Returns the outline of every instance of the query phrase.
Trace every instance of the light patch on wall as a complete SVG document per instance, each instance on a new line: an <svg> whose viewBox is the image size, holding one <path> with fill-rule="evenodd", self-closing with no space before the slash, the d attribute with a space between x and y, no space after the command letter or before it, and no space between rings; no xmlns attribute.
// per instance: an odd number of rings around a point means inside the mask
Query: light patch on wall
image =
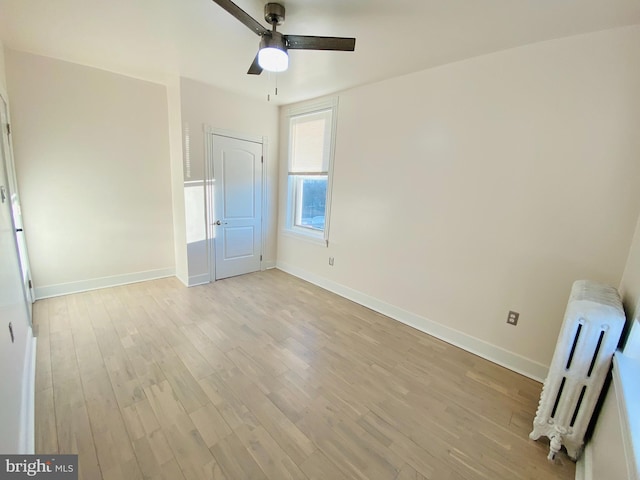
<svg viewBox="0 0 640 480"><path fill-rule="evenodd" d="M185 169L184 174L185 178L191 178L191 167L190 144L190 131L189 124L185 122L184 131L184 139L185 151L184 156L185 160L184 161Z"/></svg>
<svg viewBox="0 0 640 480"><path fill-rule="evenodd" d="M186 215L186 237L188 245L189 244L206 240L205 217L204 183L203 180L184 182L185 209Z"/></svg>

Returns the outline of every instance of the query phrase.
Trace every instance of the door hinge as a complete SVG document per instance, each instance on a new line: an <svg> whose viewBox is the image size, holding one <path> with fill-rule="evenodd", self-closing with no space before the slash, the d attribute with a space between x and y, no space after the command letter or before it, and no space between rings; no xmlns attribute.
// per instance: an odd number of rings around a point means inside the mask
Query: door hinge
<svg viewBox="0 0 640 480"><path fill-rule="evenodd" d="M10 135L11 133L11 128L9 123L6 124L7 135Z"/></svg>
<svg viewBox="0 0 640 480"><path fill-rule="evenodd" d="M30 290L31 289L33 288L32 283L32 282L29 278L28 282L28 286Z"/></svg>
<svg viewBox="0 0 640 480"><path fill-rule="evenodd" d="M263 257L261 254L260 256L260 261L264 260L263 259Z"/></svg>
<svg viewBox="0 0 640 480"><path fill-rule="evenodd" d="M264 163L264 156L261 156L261 163Z"/></svg>

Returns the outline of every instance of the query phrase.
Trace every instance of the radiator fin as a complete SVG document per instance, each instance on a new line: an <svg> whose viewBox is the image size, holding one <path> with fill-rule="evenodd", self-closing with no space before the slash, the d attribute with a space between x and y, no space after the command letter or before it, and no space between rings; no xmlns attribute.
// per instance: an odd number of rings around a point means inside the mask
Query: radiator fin
<svg viewBox="0 0 640 480"><path fill-rule="evenodd" d="M551 418L554 418L558 405L560 401L566 380L566 377L563 377L559 387L553 407L551 414Z"/></svg>
<svg viewBox="0 0 640 480"><path fill-rule="evenodd" d="M569 369L573 358L580 334L582 327L582 323L579 323L576 332L570 352L567 362L566 367L566 369Z"/></svg>
<svg viewBox="0 0 640 480"><path fill-rule="evenodd" d="M595 351L594 351L587 375L587 377L590 377L593 371L593 369L595 365L599 351L601 347L605 332L601 330L600 334L596 347Z"/></svg>
<svg viewBox="0 0 640 480"><path fill-rule="evenodd" d="M580 395L579 397L571 419L570 426L573 427L574 425L579 412L580 407L584 397L586 390L586 386L583 386L581 390Z"/></svg>

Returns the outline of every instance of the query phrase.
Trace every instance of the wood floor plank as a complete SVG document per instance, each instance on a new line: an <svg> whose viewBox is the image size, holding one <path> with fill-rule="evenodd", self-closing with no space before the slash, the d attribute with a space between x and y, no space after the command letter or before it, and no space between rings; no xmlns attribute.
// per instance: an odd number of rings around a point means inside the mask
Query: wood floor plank
<svg viewBox="0 0 640 480"><path fill-rule="evenodd" d="M153 480L187 480L185 477L176 460L172 458L172 460L166 463L162 464L161 468L158 469L158 473L150 478ZM219 480L214 477L210 476L210 480Z"/></svg>
<svg viewBox="0 0 640 480"><path fill-rule="evenodd" d="M54 454L59 452L56 425L56 415L54 403L54 392L52 386L51 388L39 390L36 396L35 415L35 423L38 427L35 433L35 447L36 451L48 454Z"/></svg>
<svg viewBox="0 0 640 480"><path fill-rule="evenodd" d="M48 299L37 302L33 305L33 329L34 335L38 337L36 358L36 371L35 390L39 391L53 388L50 339L51 337L50 328Z"/></svg>
<svg viewBox="0 0 640 480"><path fill-rule="evenodd" d="M58 452L64 454L79 454L79 474L86 478L101 478L96 449L83 396L82 385L78 377L54 383L54 398Z"/></svg>
<svg viewBox="0 0 640 480"><path fill-rule="evenodd" d="M294 423L298 421L302 416L307 406L311 401L311 397L307 395L299 389L293 385L284 385L284 386L267 394L267 396L278 409Z"/></svg>
<svg viewBox="0 0 640 480"><path fill-rule="evenodd" d="M381 480L395 477L404 462L399 456L378 441L365 430L339 411L334 409L332 403L321 397L317 397L305 416L296 424L317 446L343 470L356 478Z"/></svg>
<svg viewBox="0 0 640 480"><path fill-rule="evenodd" d="M395 480L427 480L429 479L418 472L414 468L407 464L401 469L401 470Z"/></svg>
<svg viewBox="0 0 640 480"><path fill-rule="evenodd" d="M166 381L158 385L153 385L145 389L145 393L173 453L183 472L187 470L200 476L193 478L205 478L203 467L212 461L212 456L204 441L168 381Z"/></svg>
<svg viewBox="0 0 640 480"><path fill-rule="evenodd" d="M147 436L143 436L134 441L133 445L138 463L145 478L161 476L164 465L175 458L167 440L162 430L157 430Z"/></svg>
<svg viewBox="0 0 640 480"><path fill-rule="evenodd" d="M232 431L216 407L212 403L208 403L190 414L191 419L201 435L206 444L209 448L215 445L220 439L230 435Z"/></svg>
<svg viewBox="0 0 640 480"><path fill-rule="evenodd" d="M36 362L36 452L41 453L79 453L81 479L233 480L321 480L462 480L573 479L576 466L561 453L553 464L545 460L549 445L527 439L542 385L278 270L269 270L187 289L175 277L37 301L34 307L34 330L39 338Z"/></svg>
<svg viewBox="0 0 640 480"><path fill-rule="evenodd" d="M211 450L226 477L230 479L265 480L267 478L264 473L234 432L216 444Z"/></svg>
<svg viewBox="0 0 640 480"><path fill-rule="evenodd" d="M177 396L187 413L189 413L203 406L208 402L208 398L200 386L197 381L181 361L178 356L173 355L171 356L166 356L159 364L168 382Z"/></svg>
<svg viewBox="0 0 640 480"><path fill-rule="evenodd" d="M268 433L263 426L254 427L244 425L236 431L237 435L246 448L265 474L271 480L307 480L307 476L302 471Z"/></svg>
<svg viewBox="0 0 640 480"><path fill-rule="evenodd" d="M306 460L300 464L301 469L307 476L309 480L324 480L328 479L337 480L347 480L351 478L341 470L320 450L316 450L315 452L308 456Z"/></svg>
<svg viewBox="0 0 640 480"><path fill-rule="evenodd" d="M220 376L216 374L213 374L201 380L200 384L208 396L211 402L216 408L232 431L245 424L252 425L257 425L258 421L242 400L238 397Z"/></svg>
<svg viewBox="0 0 640 480"><path fill-rule="evenodd" d="M316 449L310 439L281 411L272 403L256 385L242 377L233 377L228 384L244 402L258 421L268 430L270 434L295 462L299 464Z"/></svg>
<svg viewBox="0 0 640 480"><path fill-rule="evenodd" d="M192 345L184 345L179 347L174 347L174 351L195 379L200 379L212 374L215 370L203 355Z"/></svg>

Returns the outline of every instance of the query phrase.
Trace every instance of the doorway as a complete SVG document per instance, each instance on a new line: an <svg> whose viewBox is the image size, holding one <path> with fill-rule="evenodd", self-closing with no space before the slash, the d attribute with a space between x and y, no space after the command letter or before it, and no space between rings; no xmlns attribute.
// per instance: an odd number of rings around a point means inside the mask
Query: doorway
<svg viewBox="0 0 640 480"><path fill-rule="evenodd" d="M262 270L263 235L263 153L264 141L260 140L226 135L211 132L208 136L208 148L206 189L210 279L212 281Z"/></svg>

